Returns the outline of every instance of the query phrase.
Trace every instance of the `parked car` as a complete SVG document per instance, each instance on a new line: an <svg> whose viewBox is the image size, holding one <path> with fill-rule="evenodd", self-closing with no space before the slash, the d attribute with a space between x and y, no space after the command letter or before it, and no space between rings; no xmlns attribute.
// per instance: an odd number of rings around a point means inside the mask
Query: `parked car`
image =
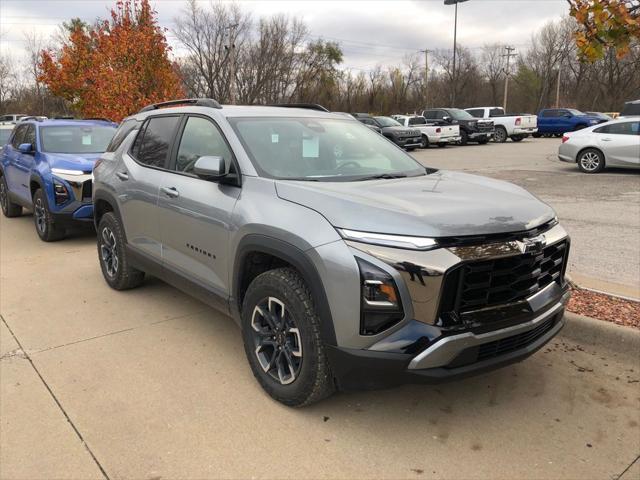
<svg viewBox="0 0 640 480"><path fill-rule="evenodd" d="M0 116L0 123L4 124L7 123L15 123L19 121L22 118L28 116L25 114L7 114Z"/></svg>
<svg viewBox="0 0 640 480"><path fill-rule="evenodd" d="M5 145L8 141L12 131L13 131L14 125L9 123L10 124L0 124L0 148Z"/></svg>
<svg viewBox="0 0 640 480"><path fill-rule="evenodd" d="M613 117L607 114L602 112L598 112L586 111L585 114L591 116L599 118L605 121L605 122L613 120Z"/></svg>
<svg viewBox="0 0 640 480"><path fill-rule="evenodd" d="M54 241L64 237L69 226L81 222L91 226L93 210L91 198L92 192L92 169L96 160L105 150L116 130L114 123L101 121L57 120L19 122L15 127L9 141L3 148L0 154L0 203L5 217L21 216L23 207L33 211L36 231L43 241Z"/></svg>
<svg viewBox="0 0 640 480"><path fill-rule="evenodd" d="M372 116L368 114L358 113L354 113L353 116L362 123L375 130L379 129L379 133L400 147L408 150L412 150L421 146L421 133L418 129L404 127L398 122L391 117L381 116Z"/></svg>
<svg viewBox="0 0 640 480"><path fill-rule="evenodd" d="M566 132L575 131L604 122L603 118L587 115L579 110L571 109L543 109L538 114L538 132L533 135L537 137L545 135L550 136L554 135L559 137Z"/></svg>
<svg viewBox="0 0 640 480"><path fill-rule="evenodd" d="M431 144L440 147L445 147L450 144L456 144L460 142L460 133L458 125L441 125L429 124L424 117L415 115L394 115L391 117L405 127L418 129L421 133L421 148L428 148Z"/></svg>
<svg viewBox="0 0 640 480"><path fill-rule="evenodd" d="M537 132L537 116L528 114L505 114L504 109L500 107L476 107L464 109L475 118L490 119L494 122L495 129L494 140L499 143L504 143L510 137L514 142L518 142L530 135Z"/></svg>
<svg viewBox="0 0 640 480"><path fill-rule="evenodd" d="M622 111L619 116L629 117L627 116L636 116L640 115L640 98L639 100L631 101L625 103Z"/></svg>
<svg viewBox="0 0 640 480"><path fill-rule="evenodd" d="M425 110L421 114L430 122L434 122L440 125L459 125L461 139L460 143L465 146L470 142L476 142L480 144L485 144L489 142L494 134L494 121L477 119L472 116L467 112L463 110L455 108L434 108Z"/></svg>
<svg viewBox="0 0 640 480"><path fill-rule="evenodd" d="M316 110L245 106L223 107L209 98L151 105L123 121L109 148L96 165L93 195L100 267L108 285L119 291L141 285L146 273L155 275L230 315L239 324L247 358L256 379L267 393L284 404L302 407L341 389L380 387L409 382L432 382L466 376L525 359L547 342L564 326L563 313L569 294L564 277L570 241L551 208L518 186L494 179L426 168L377 134L341 116Z"/></svg>
<svg viewBox="0 0 640 480"><path fill-rule="evenodd" d="M560 160L572 163L576 163L581 171L587 173L599 173L606 167L640 168L640 116L630 117L618 119L577 131L565 133L558 151Z"/></svg>

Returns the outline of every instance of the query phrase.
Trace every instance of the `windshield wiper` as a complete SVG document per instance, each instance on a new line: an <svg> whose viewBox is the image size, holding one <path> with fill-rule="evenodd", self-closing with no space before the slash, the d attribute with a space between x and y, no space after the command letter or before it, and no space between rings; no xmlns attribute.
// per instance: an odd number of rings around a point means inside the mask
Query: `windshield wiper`
<svg viewBox="0 0 640 480"><path fill-rule="evenodd" d="M367 180L382 179L391 179L406 178L407 176L406 174L400 173L393 174L391 173L384 173L380 174L377 174L356 179L356 180L361 181Z"/></svg>

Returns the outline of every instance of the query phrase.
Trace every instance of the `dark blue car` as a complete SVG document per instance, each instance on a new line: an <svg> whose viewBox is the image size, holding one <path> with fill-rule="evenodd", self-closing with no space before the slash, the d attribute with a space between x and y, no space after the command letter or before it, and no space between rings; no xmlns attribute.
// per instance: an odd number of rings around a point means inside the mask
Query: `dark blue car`
<svg viewBox="0 0 640 480"><path fill-rule="evenodd" d="M5 217L21 216L23 207L33 211L36 230L42 241L52 241L63 238L68 227L75 223L84 222L91 224L93 216L92 193L92 170L95 162L106 149L116 130L116 123L99 120L35 120L17 123L9 140L0 153L0 203Z"/></svg>
<svg viewBox="0 0 640 480"><path fill-rule="evenodd" d="M560 136L567 132L574 131L608 121L598 116L586 114L578 110L565 108L547 109L541 110L538 114L538 132L533 136L538 137L544 135L553 135Z"/></svg>

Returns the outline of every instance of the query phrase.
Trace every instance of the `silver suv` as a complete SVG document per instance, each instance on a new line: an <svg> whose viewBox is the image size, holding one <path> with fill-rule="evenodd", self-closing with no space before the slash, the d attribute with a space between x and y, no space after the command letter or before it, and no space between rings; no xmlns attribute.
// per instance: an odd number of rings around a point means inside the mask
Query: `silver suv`
<svg viewBox="0 0 640 480"><path fill-rule="evenodd" d="M138 286L146 274L157 276L233 317L241 328L247 358L258 382L272 397L287 405L302 406L326 397L337 389L372 388L410 382L431 382L464 376L521 360L548 342L563 326L563 311L569 295L564 278L570 240L550 207L516 185L477 176L425 168L398 147L355 120L315 109L254 106L222 106L210 99L190 99L151 105L123 121L108 150L95 166L94 198L99 260L107 284L118 290Z"/></svg>

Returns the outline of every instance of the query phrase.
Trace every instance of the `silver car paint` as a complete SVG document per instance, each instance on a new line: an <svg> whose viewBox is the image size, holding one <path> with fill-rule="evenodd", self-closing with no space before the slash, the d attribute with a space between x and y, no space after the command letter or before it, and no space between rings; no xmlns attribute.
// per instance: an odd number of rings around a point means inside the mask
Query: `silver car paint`
<svg viewBox="0 0 640 480"><path fill-rule="evenodd" d="M120 205L127 239L134 246L154 256L171 269L188 273L225 297L230 298L236 251L245 235L258 234L280 240L304 252L317 270L326 293L333 320L338 346L350 348L367 348L400 328L417 313L411 292L413 288L401 274L387 263L377 247L343 241L334 227L338 227L410 235L442 235L492 233L524 230L538 226L554 217L553 210L522 189L509 183L463 174L442 172L418 178L364 182L336 183L287 181L259 177L225 116L336 117L322 112L264 107L225 107L221 110L199 107L173 108L172 113L199 113L216 121L229 142L242 172L242 187L229 186L139 165L127 153L135 136L133 131L115 153L106 153L96 176L96 188L104 188L114 193ZM389 330L373 336L359 335L360 309L360 278L355 256L359 256L386 270L396 279L406 311L404 321ZM441 273L461 259L445 249L419 253L422 265L432 266ZM175 186L181 195L177 199L163 198L159 191L162 186ZM439 296L438 284L422 298L426 305ZM128 171L129 180L119 182L114 175L124 167ZM415 253L396 249L394 253L411 255ZM142 121L152 112L136 115ZM425 317L434 311L426 309Z"/></svg>
<svg viewBox="0 0 640 480"><path fill-rule="evenodd" d="M640 135L627 135L600 133L593 131L607 125L630 122L640 122L640 117L625 117L590 127L574 132L564 134L570 139L559 146L558 155L560 160L576 164L578 155L581 151L587 148L597 148L605 155L605 166L632 168L640 168Z"/></svg>

